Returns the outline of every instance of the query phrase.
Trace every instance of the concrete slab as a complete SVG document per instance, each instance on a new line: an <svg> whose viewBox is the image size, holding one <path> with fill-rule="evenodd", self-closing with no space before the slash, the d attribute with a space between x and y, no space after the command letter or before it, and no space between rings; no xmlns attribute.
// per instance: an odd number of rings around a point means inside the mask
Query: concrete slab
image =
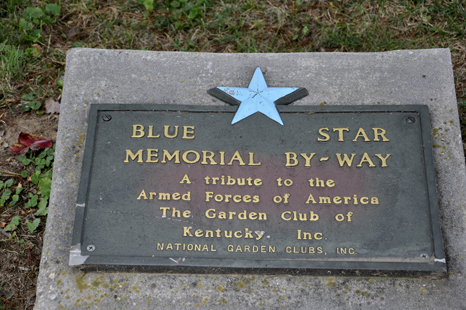
<svg viewBox="0 0 466 310"><path fill-rule="evenodd" d="M68 53L65 82L57 141L53 182L47 227L42 256L35 309L187 309L197 307L201 309L263 309L293 308L298 309L464 309L466 239L465 202L466 175L449 49L395 51L380 53L215 54L81 49L73 49ZM207 89L221 85L246 85L257 66L261 67L269 86L299 86L307 88L310 95L294 104L307 105L319 105L427 104L430 109L441 223L449 273L448 278L440 280L378 277L333 277L250 275L196 275L176 274L83 272L68 266L68 261L87 122L89 103L140 103L218 105L224 104L206 93Z"/></svg>

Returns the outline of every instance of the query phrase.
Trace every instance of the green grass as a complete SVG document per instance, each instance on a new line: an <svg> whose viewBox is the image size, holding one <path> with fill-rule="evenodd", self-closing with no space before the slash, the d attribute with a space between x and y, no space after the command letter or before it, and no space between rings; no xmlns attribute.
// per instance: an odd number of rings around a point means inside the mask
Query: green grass
<svg viewBox="0 0 466 310"><path fill-rule="evenodd" d="M269 52L316 52L325 51L372 52L402 49L431 48L443 47L452 49L458 97L465 98L466 74L465 56L466 50L466 19L465 4L463 0L399 1L371 1L367 0L335 1L243 0L218 1L208 0L104 0L5 0L0 6L0 42L6 42L24 56L14 64L9 60L2 68L2 81L8 85L8 93L15 95L14 83L39 71L46 71L47 78L39 83L43 85L52 84L63 72L63 63L66 51L73 47L208 52ZM59 88L46 90L56 95ZM12 58L3 52L2 59Z"/></svg>
<svg viewBox="0 0 466 310"><path fill-rule="evenodd" d="M10 86L12 82L19 80L23 77L24 68L26 60L23 50L18 47L6 44L8 40L5 40L0 46L0 85Z"/></svg>

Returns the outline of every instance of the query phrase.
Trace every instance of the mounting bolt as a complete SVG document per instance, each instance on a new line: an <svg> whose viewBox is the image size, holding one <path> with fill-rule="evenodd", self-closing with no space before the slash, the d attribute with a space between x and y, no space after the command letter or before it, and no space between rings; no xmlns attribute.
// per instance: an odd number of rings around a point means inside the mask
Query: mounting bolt
<svg viewBox="0 0 466 310"><path fill-rule="evenodd" d="M102 118L103 120L103 121L107 122L111 120L112 118L112 116L107 114L105 116L104 114Z"/></svg>
<svg viewBox="0 0 466 310"><path fill-rule="evenodd" d="M419 255L421 256L420 257L423 259L428 259L428 255L424 253L423 253Z"/></svg>
<svg viewBox="0 0 466 310"><path fill-rule="evenodd" d="M95 250L95 245L91 244L87 246L87 251L92 252Z"/></svg>
<svg viewBox="0 0 466 310"><path fill-rule="evenodd" d="M406 118L406 122L409 124L411 124L415 123L415 118L412 116L410 116Z"/></svg>

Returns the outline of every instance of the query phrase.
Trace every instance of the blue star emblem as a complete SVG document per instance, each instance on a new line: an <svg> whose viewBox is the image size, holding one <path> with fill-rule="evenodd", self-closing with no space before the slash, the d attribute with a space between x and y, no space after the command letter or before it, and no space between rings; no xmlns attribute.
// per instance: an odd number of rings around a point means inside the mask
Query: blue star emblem
<svg viewBox="0 0 466 310"><path fill-rule="evenodd" d="M218 87L207 90L209 94L232 105L240 105L231 123L234 124L258 112L263 114L282 125L283 123L275 104L282 105L289 104L308 95L307 89L298 87L268 87L261 70L258 66L249 84L248 88L230 87Z"/></svg>

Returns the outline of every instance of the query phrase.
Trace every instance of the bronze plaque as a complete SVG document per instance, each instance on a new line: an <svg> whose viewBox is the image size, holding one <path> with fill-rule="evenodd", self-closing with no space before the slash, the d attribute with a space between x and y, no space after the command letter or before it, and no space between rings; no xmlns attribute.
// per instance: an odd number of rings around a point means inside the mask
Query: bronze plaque
<svg viewBox="0 0 466 310"><path fill-rule="evenodd" d="M215 273L220 272L403 275L443 276L447 273L439 223L435 178L432 155L430 120L428 106L280 106L278 110L284 125L275 122L258 112L232 125L236 107L218 106L142 105L92 104L90 111L70 260L70 264L84 268L119 269L135 268L142 270Z"/></svg>

